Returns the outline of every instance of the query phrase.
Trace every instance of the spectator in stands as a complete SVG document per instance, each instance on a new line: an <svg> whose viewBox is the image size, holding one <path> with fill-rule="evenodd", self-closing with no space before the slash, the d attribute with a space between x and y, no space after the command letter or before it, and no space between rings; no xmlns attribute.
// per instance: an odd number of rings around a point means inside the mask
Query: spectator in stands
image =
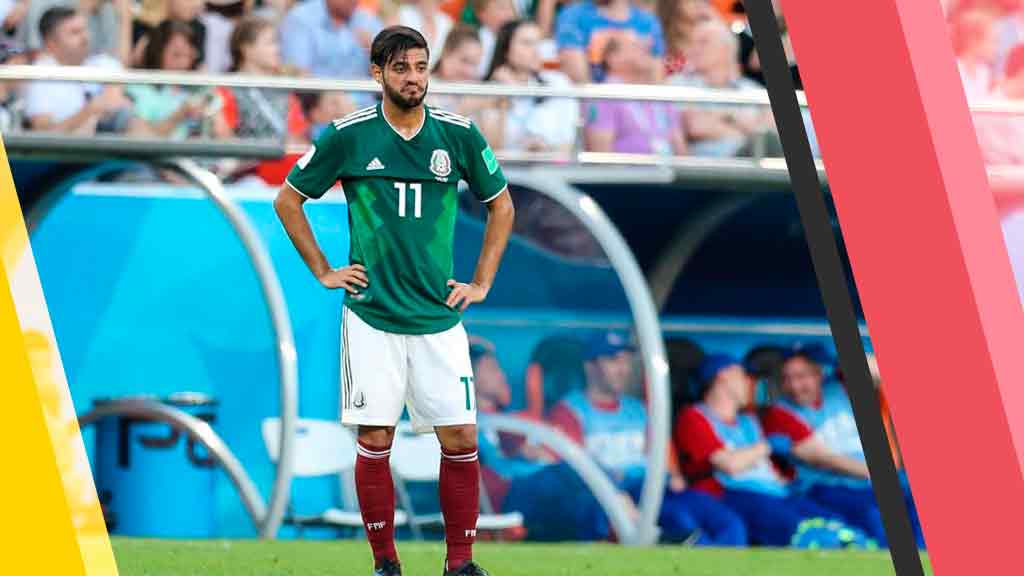
<svg viewBox="0 0 1024 576"><path fill-rule="evenodd" d="M351 99L344 92L316 92L300 94L298 98L301 105L303 114L307 120L309 125L306 137L309 141L316 141L327 127L331 126L333 120L344 116L356 110L355 106Z"/></svg>
<svg viewBox="0 0 1024 576"><path fill-rule="evenodd" d="M232 62L230 50L230 39L232 33L239 21L251 11L252 0L206 0L207 10L200 15L200 20L206 28L204 68L208 73L224 73L230 69Z"/></svg>
<svg viewBox="0 0 1024 576"><path fill-rule="evenodd" d="M449 32L432 72L433 78L448 82L474 82L480 80L477 74L482 54L482 47L477 30L466 24L458 24ZM508 99L470 96L431 94L427 96L429 105L445 109L471 118L488 140L496 147L503 141L503 134L508 106Z"/></svg>
<svg viewBox="0 0 1024 576"><path fill-rule="evenodd" d="M445 40L453 26L452 18L442 11L438 0L411 0L410 2L401 4L398 8L394 24L404 25L420 31L428 42L431 66L437 62L438 57L441 53Z"/></svg>
<svg viewBox="0 0 1024 576"><path fill-rule="evenodd" d="M795 482L816 503L841 515L846 522L861 529L881 545L886 545L886 537L880 514L869 479L869 475L850 401L842 385L836 381L825 382L823 368L811 354L802 350L789 353L782 367L782 399L765 410L761 417L765 432L770 437L778 435L791 445L789 457L797 467Z"/></svg>
<svg viewBox="0 0 1024 576"><path fill-rule="evenodd" d="M171 21L186 25L191 29L191 42L196 52L193 68L198 68L205 62L206 39L207 33L206 26L200 18L204 8L204 2L200 0L143 0L141 12L132 25L132 40L133 44L132 61L137 65L141 65L150 34L165 21Z"/></svg>
<svg viewBox="0 0 1024 576"><path fill-rule="evenodd" d="M993 165L1015 165L1024 164L1024 147L1020 146L1024 139L1024 118L1019 115L988 114L974 113L975 127L983 155L986 162ZM993 92L992 97L1024 101L1024 43L1014 48L1006 60L1003 77Z"/></svg>
<svg viewBox="0 0 1024 576"><path fill-rule="evenodd" d="M1019 0L1007 0L1007 9L998 16L994 23L997 47L993 63L994 76L996 81L1002 79L1006 66L1008 56L1013 49L1024 42L1024 3Z"/></svg>
<svg viewBox="0 0 1024 576"><path fill-rule="evenodd" d="M625 337L617 333L597 333L587 341L586 368L587 388L571 392L551 410L548 419L552 424L578 443L610 476L623 495L623 501L631 505L639 500L645 475L647 457L658 457L647 453L648 422L645 406L638 400L625 394L633 375L633 351ZM737 515L715 499L702 492L686 489L686 482L677 471L671 471L659 517L664 540L677 541L696 536L697 543L724 546L738 546L747 544L746 528Z"/></svg>
<svg viewBox="0 0 1024 576"><path fill-rule="evenodd" d="M127 127L131 103L124 96L123 90L117 86L103 86L74 82L36 81L27 84L25 92L25 116L31 129L78 134L92 134L98 130L122 131ZM54 7L44 12L39 22L40 35L43 41L44 52L34 63L38 66L66 66L89 65L114 68L119 68L119 64L108 57L90 57L88 29L84 16L69 7Z"/></svg>
<svg viewBox="0 0 1024 576"><path fill-rule="evenodd" d="M994 80L992 67L998 47L993 17L987 12L979 10L966 10L958 12L953 16L950 33L954 51L967 99L986 98L991 92Z"/></svg>
<svg viewBox="0 0 1024 576"><path fill-rule="evenodd" d="M686 51L693 29L702 22L720 18L708 0L657 0L656 10L665 38L665 48L664 69L667 76L683 72L686 65Z"/></svg>
<svg viewBox="0 0 1024 576"><path fill-rule="evenodd" d="M32 8L33 3L28 0L3 0L0 4L0 38L7 40L11 39L21 30L32 29L31 34L37 34L38 25L32 27L32 22L27 20L26 18ZM25 44L22 40L19 47L23 49Z"/></svg>
<svg viewBox="0 0 1024 576"><path fill-rule="evenodd" d="M819 547L840 547L863 536L857 531L849 529L839 521L837 515L804 496L792 494L769 460L774 449L766 439L756 418L745 411L751 400L750 380L739 361L725 354L709 354L700 368L705 390L702 402L684 409L678 417L674 432L674 441L681 458L682 467L697 489L716 495L746 521L752 543L770 546L787 546L807 536L803 531L815 524L803 522L810 519L826 518L836 520L825 525L813 544ZM785 441L773 436L777 452L786 452Z"/></svg>
<svg viewBox="0 0 1024 576"><path fill-rule="evenodd" d="M134 122L138 129L156 136L180 139L199 134L204 113L210 108L218 105L218 101L211 90L202 91L174 86L144 85L132 85L125 90L133 102ZM180 72L192 70L197 57L192 27L184 23L167 19L148 33L145 47L140 64L143 69Z"/></svg>
<svg viewBox="0 0 1024 576"><path fill-rule="evenodd" d="M601 65L604 60L604 52L609 40L615 37L630 37L640 40L654 57L664 58L665 50L661 26L653 15L632 5L630 0L582 0L563 9L557 19L555 35L562 69L573 81L580 83L603 80Z"/></svg>
<svg viewBox="0 0 1024 576"><path fill-rule="evenodd" d="M126 65L130 63L131 44L132 4L131 0L22 0L12 3L14 7L4 22L6 28L12 18L21 18L7 29L17 29L16 36L18 42L26 49L34 52L43 48L42 37L38 34L40 17L50 8L61 6L78 9L86 19L90 38L90 54L95 55L103 54L111 57Z"/></svg>
<svg viewBox="0 0 1024 576"><path fill-rule="evenodd" d="M770 109L745 106L717 105L685 107L683 115L690 152L699 156L729 157L749 153L754 149L756 138L763 138L778 150L777 137L772 139L768 136L773 125ZM741 76L737 56L738 46L736 38L721 21L707 21L695 27L690 55L691 72L676 76L670 81L676 84L704 88L738 91L761 88L756 83Z"/></svg>
<svg viewBox="0 0 1024 576"><path fill-rule="evenodd" d="M471 5L479 23L479 37L483 51L478 69L477 78L484 78L492 67L492 63L498 34L502 27L517 17L512 0L471 0Z"/></svg>
<svg viewBox="0 0 1024 576"><path fill-rule="evenodd" d="M263 0L258 7L252 10L252 15L261 17L271 21L276 25L280 24L294 5L297 0Z"/></svg>
<svg viewBox="0 0 1024 576"><path fill-rule="evenodd" d="M359 7L357 0L308 0L293 6L281 26L281 34L284 62L314 76L347 79L369 77L369 49L373 36L383 28L377 17ZM356 98L359 104L369 103L372 99L367 93Z"/></svg>
<svg viewBox="0 0 1024 576"><path fill-rule="evenodd" d="M515 98L510 101L501 141L491 145L506 151L551 152L569 152L574 144L579 113L579 107L575 100L564 98ZM568 87L571 83L565 75L557 71L544 70L538 47L541 37L540 29L533 22L526 20L515 20L505 24L501 29L498 36L493 59L485 80L507 84L558 87Z"/></svg>
<svg viewBox="0 0 1024 576"><path fill-rule="evenodd" d="M214 125L214 132L217 137L228 137L285 140L294 145L309 144L306 136L308 125L297 97L289 92L280 90L249 88L222 88L217 91L224 103L223 113L217 116ZM271 22L258 17L249 17L242 20L233 30L230 41L231 71L252 75L276 75L291 72L281 64L277 32Z"/></svg>
<svg viewBox="0 0 1024 576"><path fill-rule="evenodd" d="M665 155L685 155L687 146L680 114L671 102L645 102L622 100L599 100L589 104L586 127L587 149L591 151ZM638 40L631 38L613 38L606 47L604 67L607 81L640 84L653 82L657 75L657 68L661 65Z"/></svg>

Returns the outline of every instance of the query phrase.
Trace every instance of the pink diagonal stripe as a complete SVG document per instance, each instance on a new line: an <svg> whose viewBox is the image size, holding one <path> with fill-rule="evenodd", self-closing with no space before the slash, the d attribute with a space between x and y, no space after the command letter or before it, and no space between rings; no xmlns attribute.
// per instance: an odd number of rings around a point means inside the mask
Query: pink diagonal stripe
<svg viewBox="0 0 1024 576"><path fill-rule="evenodd" d="M942 575L1000 573L1017 564L1019 519L1024 516L1024 481L1014 441L1023 425L1024 320L997 217L938 1L934 0L877 0L870 2L835 2L782 0L859 291L936 573Z"/></svg>

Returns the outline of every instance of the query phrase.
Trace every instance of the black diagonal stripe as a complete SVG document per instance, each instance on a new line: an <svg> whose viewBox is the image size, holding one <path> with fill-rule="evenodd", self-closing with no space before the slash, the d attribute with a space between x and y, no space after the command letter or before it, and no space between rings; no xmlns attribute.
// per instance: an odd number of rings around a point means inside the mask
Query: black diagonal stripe
<svg viewBox="0 0 1024 576"><path fill-rule="evenodd" d="M896 572L901 576L924 576L901 487L884 430L879 402L869 370L856 316L826 206L825 198L811 151L771 0L745 0L745 5L765 79L773 113L778 127L799 212L843 372L845 377L876 498L880 508Z"/></svg>

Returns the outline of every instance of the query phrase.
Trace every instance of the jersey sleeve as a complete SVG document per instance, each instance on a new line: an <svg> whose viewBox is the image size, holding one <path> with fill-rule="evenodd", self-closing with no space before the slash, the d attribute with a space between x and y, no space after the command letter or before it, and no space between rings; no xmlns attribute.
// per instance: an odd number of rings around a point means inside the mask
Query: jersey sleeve
<svg viewBox="0 0 1024 576"><path fill-rule="evenodd" d="M296 163L288 175L286 180L287 184L299 193L311 199L321 198L337 181L340 177L344 161L348 155L344 146L344 131L329 128L323 134Z"/></svg>
<svg viewBox="0 0 1024 576"><path fill-rule="evenodd" d="M811 427L801 418L783 406L773 405L764 411L761 416L761 422L766 435L782 435L788 437L794 445L801 443L813 434Z"/></svg>
<svg viewBox="0 0 1024 576"><path fill-rule="evenodd" d="M548 422L578 444L583 446L584 440L584 436L582 426L575 414L565 403L558 403L551 411L548 417Z"/></svg>
<svg viewBox="0 0 1024 576"><path fill-rule="evenodd" d="M507 181L495 155L476 125L471 123L470 128L463 140L462 145L463 149L462 154L465 178L475 197L480 201L486 203L497 197L507 187Z"/></svg>
<svg viewBox="0 0 1024 576"><path fill-rule="evenodd" d="M681 412L678 418L673 435L678 454L683 458L680 464L685 474L692 479L700 478L709 475L712 471L711 456L719 450L725 447L724 442L716 433L708 420L696 408L688 407Z"/></svg>

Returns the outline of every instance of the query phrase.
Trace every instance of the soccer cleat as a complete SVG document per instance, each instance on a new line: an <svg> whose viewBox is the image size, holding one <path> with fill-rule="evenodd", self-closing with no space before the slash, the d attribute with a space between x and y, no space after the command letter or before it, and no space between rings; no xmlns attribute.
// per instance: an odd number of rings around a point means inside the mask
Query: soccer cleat
<svg viewBox="0 0 1024 576"><path fill-rule="evenodd" d="M457 570L446 570L443 576L490 576L488 572L473 562L471 561L464 564Z"/></svg>
<svg viewBox="0 0 1024 576"><path fill-rule="evenodd" d="M399 563L388 560L384 560L379 567L375 569L373 576L401 576L401 567Z"/></svg>

